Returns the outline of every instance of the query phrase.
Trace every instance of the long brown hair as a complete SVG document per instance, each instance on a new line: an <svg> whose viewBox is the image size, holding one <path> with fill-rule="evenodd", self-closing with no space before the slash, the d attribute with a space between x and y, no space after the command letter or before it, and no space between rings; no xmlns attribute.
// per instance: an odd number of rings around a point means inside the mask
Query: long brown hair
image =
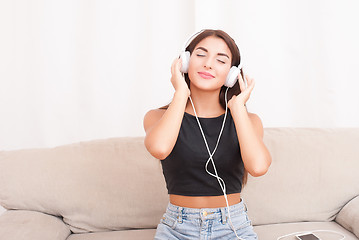
<svg viewBox="0 0 359 240"><path fill-rule="evenodd" d="M191 54L199 42L208 37L212 36L220 38L224 40L231 52L232 56L231 66L238 66L241 60L240 52L238 47L234 40L225 32L221 30L206 29L200 32L188 45L185 50L190 52ZM237 80L233 87L228 90L227 96L227 100L231 100L232 96L240 94L240 86ZM219 101L224 110L226 106L225 99L225 92L227 87L223 86L222 85L219 96ZM243 183L243 187L247 183L248 173L244 168ZM187 73L184 74L184 77L189 89L190 87L190 80ZM164 106L159 109L167 109L169 105ZM240 73L243 79L244 78L242 70Z"/></svg>

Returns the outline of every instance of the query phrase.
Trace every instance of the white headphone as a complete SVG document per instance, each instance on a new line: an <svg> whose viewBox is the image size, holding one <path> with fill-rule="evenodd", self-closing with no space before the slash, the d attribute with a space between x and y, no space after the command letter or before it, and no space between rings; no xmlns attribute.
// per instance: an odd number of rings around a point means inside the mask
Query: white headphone
<svg viewBox="0 0 359 240"><path fill-rule="evenodd" d="M201 31L194 34L187 40L185 45L180 55L180 57L182 60L182 66L180 70L183 73L188 73L189 64L190 58L190 52L185 50L195 37L196 37L200 34L206 30L201 30ZM237 66L233 66L231 67L226 79L224 86L229 87L229 88L233 87L236 82L238 78L238 74L239 74L242 68L242 57L240 53L240 64Z"/></svg>

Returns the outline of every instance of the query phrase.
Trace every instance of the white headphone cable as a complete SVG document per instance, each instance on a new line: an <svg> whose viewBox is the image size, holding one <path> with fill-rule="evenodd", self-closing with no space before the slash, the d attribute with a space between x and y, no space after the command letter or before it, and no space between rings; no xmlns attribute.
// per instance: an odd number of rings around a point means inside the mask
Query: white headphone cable
<svg viewBox="0 0 359 240"><path fill-rule="evenodd" d="M313 231L309 231L295 232L285 235L278 237L277 240L283 239L283 238L294 235L299 234L308 234L318 232L325 232L334 233L340 235L341 235L342 238L339 240L344 240L346 236L341 233L336 231L328 230L315 230Z"/></svg>
<svg viewBox="0 0 359 240"><path fill-rule="evenodd" d="M195 116L198 124L208 152L209 154L209 158L206 163L205 168L206 172L210 175L216 178L223 192L227 207L227 211L230 225L235 234L238 239L243 240L245 240L238 236L232 223L229 209L229 205L227 196L226 191L225 183L223 179L218 176L218 174L213 158L212 158L214 154L217 149L220 139L221 135L222 135L227 115L228 106L227 105L227 93L229 89L229 87L227 87L225 94L225 103L226 105L224 118L220 132L217 141L216 145L212 153L211 153L206 139L202 128L198 117L192 100L190 95L189 97ZM208 171L208 164L210 160L212 164L214 169L215 174L212 173Z"/></svg>

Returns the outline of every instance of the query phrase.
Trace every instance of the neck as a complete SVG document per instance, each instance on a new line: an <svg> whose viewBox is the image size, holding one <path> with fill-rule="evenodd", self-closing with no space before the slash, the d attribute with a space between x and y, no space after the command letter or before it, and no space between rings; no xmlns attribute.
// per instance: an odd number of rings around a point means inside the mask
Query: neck
<svg viewBox="0 0 359 240"><path fill-rule="evenodd" d="M223 114L224 110L220 104L219 99L219 97L220 89L212 91L200 91L197 89L192 89L191 87L191 97L198 117L216 117ZM194 112L192 106L190 102L188 102L186 108L186 112L190 113L190 114L194 115Z"/></svg>

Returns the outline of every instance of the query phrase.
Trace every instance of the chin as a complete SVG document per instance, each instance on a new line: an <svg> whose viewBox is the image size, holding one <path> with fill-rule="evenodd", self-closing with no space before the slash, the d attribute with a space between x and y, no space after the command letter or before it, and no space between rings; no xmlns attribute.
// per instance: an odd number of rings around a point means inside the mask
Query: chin
<svg viewBox="0 0 359 240"><path fill-rule="evenodd" d="M198 89L202 90L203 91L215 91L220 90L223 85L219 85L215 84L217 85L209 84L194 84L194 86Z"/></svg>
<svg viewBox="0 0 359 240"><path fill-rule="evenodd" d="M218 79L214 78L215 79L206 79L194 77L189 79L194 79L190 81L192 86L205 91L215 91L221 88L223 85L225 81L224 80L219 83Z"/></svg>

